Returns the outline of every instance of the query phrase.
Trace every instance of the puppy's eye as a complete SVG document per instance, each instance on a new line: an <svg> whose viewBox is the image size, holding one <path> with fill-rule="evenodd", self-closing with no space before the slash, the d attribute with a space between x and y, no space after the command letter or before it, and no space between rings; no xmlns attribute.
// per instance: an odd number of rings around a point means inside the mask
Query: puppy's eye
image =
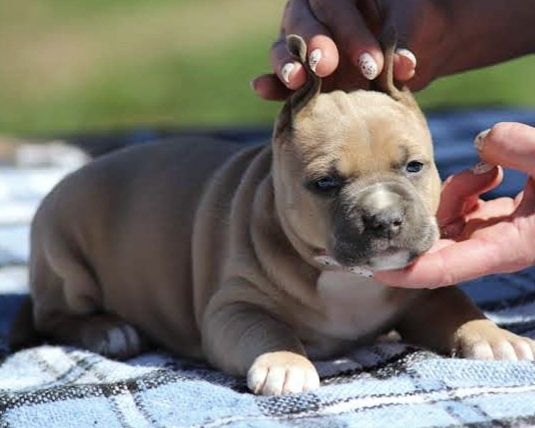
<svg viewBox="0 0 535 428"><path fill-rule="evenodd" d="M408 162L405 168L406 172L411 174L415 174L419 172L423 169L424 164L422 162L416 161L411 161L409 162Z"/></svg>
<svg viewBox="0 0 535 428"><path fill-rule="evenodd" d="M307 187L311 190L317 193L322 194L331 194L339 190L343 186L343 181L340 177L336 176L326 176L318 179L312 180L307 183Z"/></svg>

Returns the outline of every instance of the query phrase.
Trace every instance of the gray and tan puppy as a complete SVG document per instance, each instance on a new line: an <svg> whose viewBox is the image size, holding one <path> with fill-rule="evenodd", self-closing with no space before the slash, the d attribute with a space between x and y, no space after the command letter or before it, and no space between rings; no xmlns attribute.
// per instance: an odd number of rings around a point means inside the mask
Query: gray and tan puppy
<svg viewBox="0 0 535 428"><path fill-rule="evenodd" d="M64 179L44 200L34 219L31 235L31 290L36 330L50 338L121 359L141 352L142 336L180 355L203 358L225 372L246 376L250 389L256 393L273 394L305 391L319 386L319 377L309 358L328 358L356 344L370 342L379 334L396 329L405 340L442 352L456 352L470 358L533 359L533 342L500 329L485 317L458 288L420 291L388 288L361 274L369 271L402 267L430 248L439 235L434 216L439 201L440 181L433 160L431 137L424 118L408 91L397 89L392 81L392 43L386 54L388 67L377 83L382 92L362 91L320 94L320 81L308 67L309 82L286 102L278 118L271 144L247 148L215 141L165 142L126 149L97 160ZM289 43L295 55L306 65L303 40L293 36Z"/></svg>

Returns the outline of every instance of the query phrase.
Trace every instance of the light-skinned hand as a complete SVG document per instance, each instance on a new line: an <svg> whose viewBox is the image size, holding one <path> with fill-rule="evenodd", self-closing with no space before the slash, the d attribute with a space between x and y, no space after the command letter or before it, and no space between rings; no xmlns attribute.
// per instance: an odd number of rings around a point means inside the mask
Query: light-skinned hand
<svg viewBox="0 0 535 428"><path fill-rule="evenodd" d="M514 198L505 197L487 201L479 200L479 195L499 185L502 177L501 167L494 167L486 172L479 166L479 175L469 170L450 178L444 184L440 206L437 217L444 235L429 252L421 256L412 264L403 270L376 272L374 276L379 281L392 286L415 288L432 288L450 285L491 274L513 272L535 265L535 128L519 123L499 123L476 138L475 144L483 161L491 165L500 165L527 173L529 177L522 192Z"/></svg>

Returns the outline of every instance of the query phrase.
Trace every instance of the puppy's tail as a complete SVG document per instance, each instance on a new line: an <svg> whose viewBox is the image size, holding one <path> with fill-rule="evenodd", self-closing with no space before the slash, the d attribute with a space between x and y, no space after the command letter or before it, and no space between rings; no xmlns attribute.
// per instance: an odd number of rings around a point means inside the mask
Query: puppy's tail
<svg viewBox="0 0 535 428"><path fill-rule="evenodd" d="M38 344L39 340L38 341L39 336L36 330L33 318L33 304L30 296L25 296L20 306L11 326L8 338L8 343L11 351L15 351Z"/></svg>

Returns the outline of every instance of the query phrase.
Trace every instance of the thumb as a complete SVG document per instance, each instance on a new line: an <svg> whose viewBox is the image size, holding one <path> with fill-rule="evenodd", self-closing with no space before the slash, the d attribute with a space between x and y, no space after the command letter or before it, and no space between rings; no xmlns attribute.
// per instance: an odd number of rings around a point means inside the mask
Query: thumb
<svg viewBox="0 0 535 428"><path fill-rule="evenodd" d="M293 92L281 83L281 82L275 74L265 74L254 78L251 82L251 87L258 95L264 99L269 100L279 101L283 100L289 96Z"/></svg>
<svg viewBox="0 0 535 428"><path fill-rule="evenodd" d="M500 165L527 173L531 176L535 176L535 128L521 123L503 122L495 125L490 129L482 132L476 138L474 143L479 152L481 158L488 163L495 165Z"/></svg>

